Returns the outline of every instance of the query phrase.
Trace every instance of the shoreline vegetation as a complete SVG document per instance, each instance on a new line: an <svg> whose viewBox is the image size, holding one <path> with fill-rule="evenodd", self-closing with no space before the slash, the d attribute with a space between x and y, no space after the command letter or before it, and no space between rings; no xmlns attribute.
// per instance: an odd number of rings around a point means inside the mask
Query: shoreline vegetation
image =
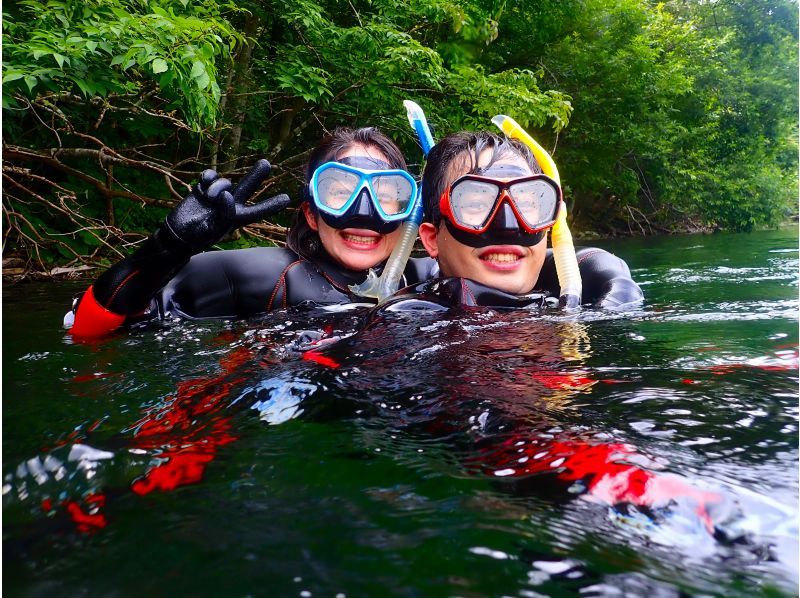
<svg viewBox="0 0 800 598"><path fill-rule="evenodd" d="M99 260L93 262L85 261L71 265L61 266L51 266L27 263L24 255L9 255L2 258L2 278L4 283L11 283L31 281L92 280L112 264ZM606 241L612 238L653 236L662 235L681 235L698 234L709 235L727 231L707 229L684 229L650 234L646 235L624 234L613 236L604 236L592 231L572 231L576 246L592 244L597 241ZM747 232L755 232L792 227L797 228L798 222L796 218L774 227L766 227ZM417 257L427 255L418 240L412 255ZM227 241L208 250L232 248L237 247L235 243ZM284 235L280 233L274 233L278 244L283 244ZM261 243L253 243L246 246L255 246ZM146 239L143 234L141 240Z"/></svg>
<svg viewBox="0 0 800 598"><path fill-rule="evenodd" d="M492 129L491 116L510 114L552 153L562 174L571 227L578 243L600 238L677 233L760 230L798 219L798 16L796 2L747 0L640 2L636 0L538 0L534 1L418 0L414 2L302 0L286 4L272 0L192 3L181 0L110 0L82 3L21 0L6 7L3 17L3 278L8 279L92 276L134 249L191 187L203 169L212 167L236 182L257 158L267 157L274 172L254 201L282 192L297 199L309 148L335 126L378 126L398 143L418 175L422 156L401 105L408 98L422 105L437 137L463 129ZM289 209L269 223L258 223L237 232L222 246L239 247L282 242L295 211Z"/></svg>

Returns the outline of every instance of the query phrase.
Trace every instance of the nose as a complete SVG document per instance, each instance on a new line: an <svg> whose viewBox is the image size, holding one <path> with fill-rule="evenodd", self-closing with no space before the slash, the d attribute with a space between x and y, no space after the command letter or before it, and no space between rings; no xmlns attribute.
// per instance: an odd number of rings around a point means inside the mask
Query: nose
<svg viewBox="0 0 800 598"><path fill-rule="evenodd" d="M367 189L362 189L362 190L356 200L355 215L371 218L374 214L371 198Z"/></svg>
<svg viewBox="0 0 800 598"><path fill-rule="evenodd" d="M515 233L519 231L519 225L516 216L510 206L507 202L503 202L492 224L491 229L497 232L510 233Z"/></svg>

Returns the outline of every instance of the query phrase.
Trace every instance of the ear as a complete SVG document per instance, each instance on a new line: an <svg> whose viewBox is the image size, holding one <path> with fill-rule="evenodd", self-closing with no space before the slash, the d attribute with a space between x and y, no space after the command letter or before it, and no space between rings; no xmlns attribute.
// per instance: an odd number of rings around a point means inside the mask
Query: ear
<svg viewBox="0 0 800 598"><path fill-rule="evenodd" d="M316 218L316 214L312 210L308 201L306 201L300 206L306 219L308 225L313 231L318 231L318 226Z"/></svg>
<svg viewBox="0 0 800 598"><path fill-rule="evenodd" d="M439 251L438 246L438 228L431 223L427 222L420 223L420 225L418 233L421 241L426 250L432 258L437 259Z"/></svg>

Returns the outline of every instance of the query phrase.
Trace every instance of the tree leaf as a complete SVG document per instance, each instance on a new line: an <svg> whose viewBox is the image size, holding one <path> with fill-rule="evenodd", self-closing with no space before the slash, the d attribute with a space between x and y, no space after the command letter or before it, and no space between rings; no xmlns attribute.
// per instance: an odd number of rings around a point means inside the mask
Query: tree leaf
<svg viewBox="0 0 800 598"><path fill-rule="evenodd" d="M200 76L196 78L196 83L200 89L206 89L210 83L210 78L208 74L204 71Z"/></svg>
<svg viewBox="0 0 800 598"><path fill-rule="evenodd" d="M206 74L206 67L204 63L200 61L194 61L190 75L190 77L194 78L198 78Z"/></svg>
<svg viewBox="0 0 800 598"><path fill-rule="evenodd" d="M88 82L82 79L77 79L73 79L77 85L81 90L83 92L84 96L88 97L94 95L94 89L92 85Z"/></svg>
<svg viewBox="0 0 800 598"><path fill-rule="evenodd" d="M38 82L37 78L33 76L27 75L24 80L28 88L29 92L32 92Z"/></svg>
<svg viewBox="0 0 800 598"><path fill-rule="evenodd" d="M168 65L166 61L160 58L156 58L152 63L152 69L154 74L162 73L168 70Z"/></svg>

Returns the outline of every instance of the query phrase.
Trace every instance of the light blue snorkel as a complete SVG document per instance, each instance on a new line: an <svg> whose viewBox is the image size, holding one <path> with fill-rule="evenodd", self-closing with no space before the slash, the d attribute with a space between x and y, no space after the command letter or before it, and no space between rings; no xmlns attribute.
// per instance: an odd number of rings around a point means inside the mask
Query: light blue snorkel
<svg viewBox="0 0 800 598"><path fill-rule="evenodd" d="M425 115L421 107L413 101L405 100L403 104L407 111L407 117L409 122L416 132L423 151L424 156L426 157L435 143L427 122Z"/></svg>
<svg viewBox="0 0 800 598"><path fill-rule="evenodd" d="M380 303L392 295L398 290L400 281L417 237L419 226L423 218L423 210L420 185L415 202L415 206L408 219L403 222L399 241L393 250L380 277L376 275L374 271L370 269L366 280L358 285L350 285L350 290L360 296L376 298ZM423 111L419 105L412 101L406 100L402 103L406 109L409 122L416 132L425 157L435 144Z"/></svg>

